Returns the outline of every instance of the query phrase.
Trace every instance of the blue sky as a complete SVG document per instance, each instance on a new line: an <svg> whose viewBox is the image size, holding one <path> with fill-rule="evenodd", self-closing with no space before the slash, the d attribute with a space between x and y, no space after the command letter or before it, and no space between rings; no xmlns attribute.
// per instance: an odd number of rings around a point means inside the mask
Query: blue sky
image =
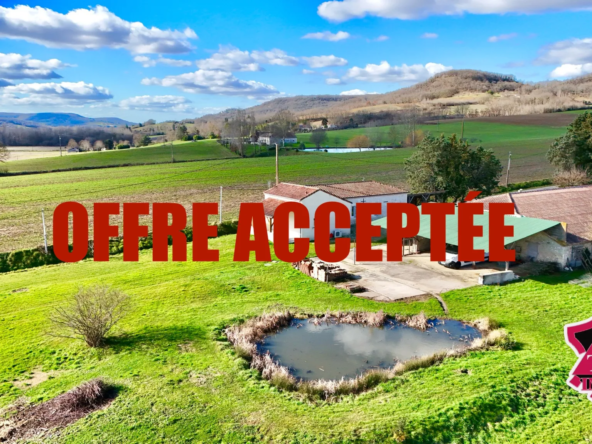
<svg viewBox="0 0 592 444"><path fill-rule="evenodd" d="M247 107L275 97L296 95L387 92L425 80L442 70L467 68L514 74L521 80L532 82L556 78L562 79L592 72L592 35L588 30L592 12L592 0L500 0L496 2L476 0L352 0L283 2L261 1L121 1L103 0L92 7L80 1L52 1L29 3L0 2L0 96L2 112L73 112L89 116L118 116L132 121L177 119L196 116L233 107Z"/></svg>

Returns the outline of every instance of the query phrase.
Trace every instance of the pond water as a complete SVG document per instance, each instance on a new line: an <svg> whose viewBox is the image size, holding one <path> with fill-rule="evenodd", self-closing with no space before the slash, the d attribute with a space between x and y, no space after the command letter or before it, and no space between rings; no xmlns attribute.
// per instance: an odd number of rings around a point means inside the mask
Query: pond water
<svg viewBox="0 0 592 444"><path fill-rule="evenodd" d="M346 153L359 152L372 151L391 150L394 148L327 148L327 153L331 153L335 154L340 153ZM299 151L306 152L325 152L324 148L319 149L313 148L315 149L308 148L306 149L302 149Z"/></svg>
<svg viewBox="0 0 592 444"><path fill-rule="evenodd" d="M282 365L288 367L294 376L303 380L353 378L372 368L388 368L412 358L430 355L442 350L464 348L474 339L482 336L478 330L461 322L453 320L430 320L428 329L424 332L407 326L394 320L388 320L383 328L369 327L357 324L341 324L329 323L316 326L306 320L294 319L290 326L267 338L257 346L260 353L270 352L271 356Z"/></svg>

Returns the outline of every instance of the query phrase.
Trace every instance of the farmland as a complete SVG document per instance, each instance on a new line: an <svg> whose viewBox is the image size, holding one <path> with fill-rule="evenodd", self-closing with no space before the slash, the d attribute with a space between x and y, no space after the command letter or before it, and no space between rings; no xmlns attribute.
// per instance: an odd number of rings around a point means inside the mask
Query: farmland
<svg viewBox="0 0 592 444"><path fill-rule="evenodd" d="M86 261L5 274L0 282L0 310L2 317L0 343L0 405L4 407L23 395L36 403L50 399L91 378L102 377L121 388L118 397L109 407L72 425L46 442L78 443L109 442L238 442L394 442L394 431L403 432L409 443L456 442L520 443L525 442L581 442L592 438L592 422L587 398L568 388L565 381L576 357L563 340L563 324L580 320L592 310L592 290L565 283L573 274L529 280L500 287L475 287L443 294L452 318L472 320L487 316L499 322L517 342L515 349L473 352L463 358L449 359L437 366L407 373L360 396L348 396L334 404L309 402L295 394L283 393L264 381L224 344L213 339L213 328L267 311L291 306L312 314L333 310L384 310L391 314L413 314L423 310L430 316L444 315L436 301L384 304L360 299L302 275L284 263L232 263L233 235L211 241L211 247L221 249L220 263L152 263L150 251L141 252L140 263L122 262L121 256L112 257L109 263ZM48 313L81 285L109 284L131 295L133 308L105 349L92 350L77 341L49 337ZM33 370L49 373L50 379L38 385L25 385Z"/></svg>
<svg viewBox="0 0 592 444"><path fill-rule="evenodd" d="M170 144L160 145L148 147L109 151L72 154L60 157L14 161L7 163L5 167L7 171L12 173L26 171L40 172L49 171L88 168L96 168L127 165L136 165L166 163L172 161L172 156L177 162L237 157L214 140L204 140L197 142L180 142L173 144L172 153Z"/></svg>

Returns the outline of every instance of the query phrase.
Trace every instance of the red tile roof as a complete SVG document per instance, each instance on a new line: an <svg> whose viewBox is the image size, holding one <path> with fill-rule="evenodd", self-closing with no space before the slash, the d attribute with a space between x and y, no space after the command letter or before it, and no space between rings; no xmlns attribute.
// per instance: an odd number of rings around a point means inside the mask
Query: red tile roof
<svg viewBox="0 0 592 444"><path fill-rule="evenodd" d="M275 211L279 205L285 202L280 200L267 198L269 199L263 199L264 209L265 215L269 217L273 217L275 212Z"/></svg>
<svg viewBox="0 0 592 444"><path fill-rule="evenodd" d="M288 183L281 183L264 192L265 194L292 199L298 200L299 201L319 190L318 188Z"/></svg>
<svg viewBox="0 0 592 444"><path fill-rule="evenodd" d="M406 191L402 189L393 186L380 183L373 181L366 181L362 182L358 182L318 185L318 188L343 199L358 197L373 196L406 193Z"/></svg>
<svg viewBox="0 0 592 444"><path fill-rule="evenodd" d="M508 193L503 195L487 197L478 201L486 204L496 202L513 202L517 214L529 217L563 222L567 224L567 242L576 243L592 239L592 185L566 188L527 191Z"/></svg>

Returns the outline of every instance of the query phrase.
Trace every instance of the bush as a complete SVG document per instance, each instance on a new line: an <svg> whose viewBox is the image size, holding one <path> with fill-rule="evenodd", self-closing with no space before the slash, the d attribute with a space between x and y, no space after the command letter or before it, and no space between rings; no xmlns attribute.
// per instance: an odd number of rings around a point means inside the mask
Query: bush
<svg viewBox="0 0 592 444"><path fill-rule="evenodd" d="M90 347L98 347L102 345L109 332L128 312L130 307L128 296L121 291L105 286L98 286L94 287L82 288L63 306L56 308L49 318L57 331L53 336L81 339Z"/></svg>
<svg viewBox="0 0 592 444"><path fill-rule="evenodd" d="M587 172L580 168L575 168L575 167L568 170L559 171L554 174L553 179L553 184L562 187L568 187L575 186L586 185L590 183L590 178L587 173Z"/></svg>
<svg viewBox="0 0 592 444"><path fill-rule="evenodd" d="M115 147L119 150L124 149L129 149L130 147L130 145L128 144L119 144Z"/></svg>

